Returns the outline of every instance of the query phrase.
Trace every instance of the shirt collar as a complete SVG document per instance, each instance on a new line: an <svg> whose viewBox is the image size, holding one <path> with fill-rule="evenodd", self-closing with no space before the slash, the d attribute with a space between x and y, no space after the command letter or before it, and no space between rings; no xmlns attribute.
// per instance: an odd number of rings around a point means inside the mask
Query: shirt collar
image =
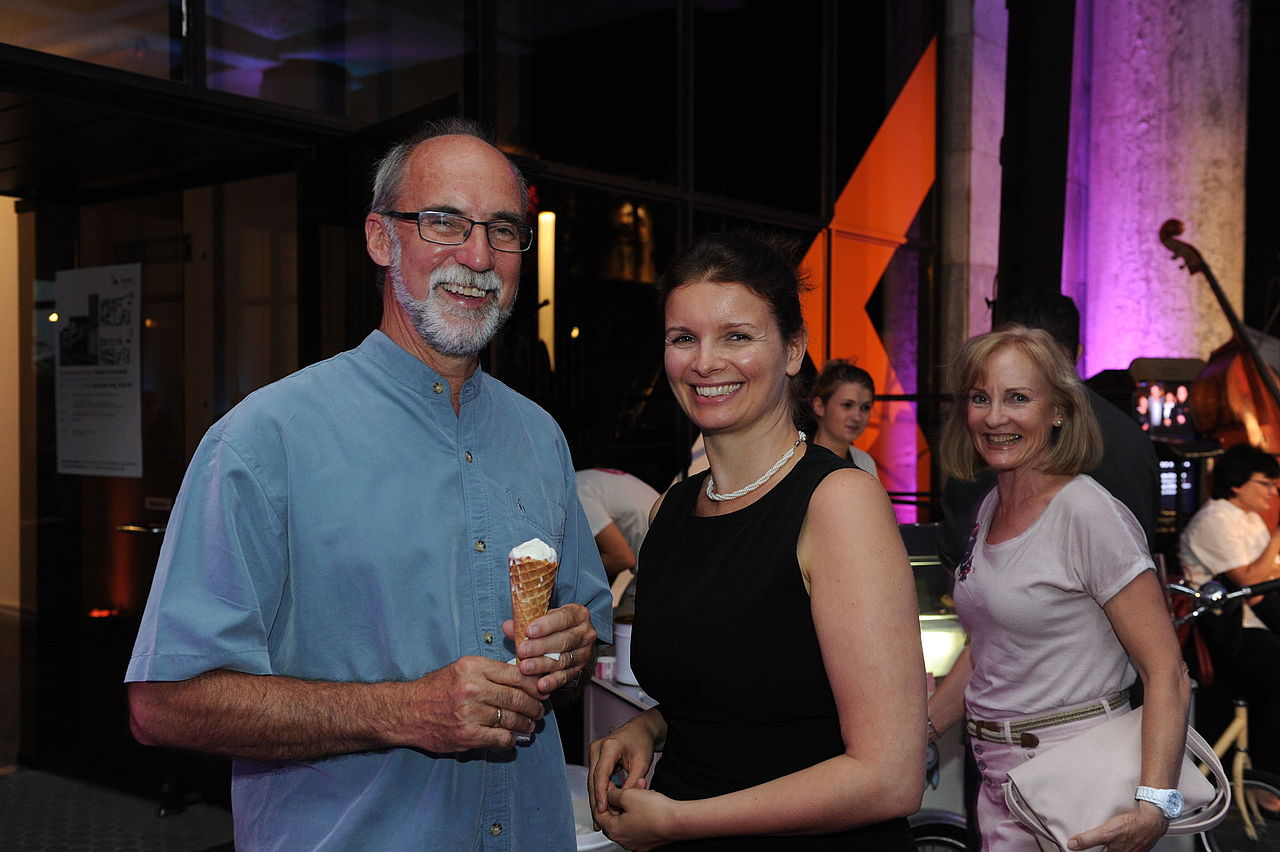
<svg viewBox="0 0 1280 852"><path fill-rule="evenodd" d="M1224 498L1214 498L1214 502L1218 503L1222 507L1222 511L1225 511L1231 514L1242 515L1247 515L1252 513L1240 507L1233 503L1228 499Z"/></svg>
<svg viewBox="0 0 1280 852"><path fill-rule="evenodd" d="M357 351L401 384L428 399L437 399L449 402L450 398L448 381L436 371L398 345L380 330L374 329L360 344ZM487 377L482 368L477 368L473 374L465 381L460 396L460 401L463 405L475 398Z"/></svg>

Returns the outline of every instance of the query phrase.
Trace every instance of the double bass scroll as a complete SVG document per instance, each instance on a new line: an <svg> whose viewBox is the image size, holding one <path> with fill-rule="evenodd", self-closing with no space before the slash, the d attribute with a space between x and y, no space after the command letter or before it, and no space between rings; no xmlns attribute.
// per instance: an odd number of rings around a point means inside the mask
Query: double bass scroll
<svg viewBox="0 0 1280 852"><path fill-rule="evenodd" d="M1203 274L1233 330L1233 337L1212 353L1208 362L1190 389L1191 410L1198 429L1203 433L1219 439L1225 447L1246 442L1272 453L1280 453L1280 383L1275 372L1264 360L1203 257L1193 246L1177 238L1184 230L1183 222L1171 218L1160 226L1159 239L1183 264L1190 275Z"/></svg>

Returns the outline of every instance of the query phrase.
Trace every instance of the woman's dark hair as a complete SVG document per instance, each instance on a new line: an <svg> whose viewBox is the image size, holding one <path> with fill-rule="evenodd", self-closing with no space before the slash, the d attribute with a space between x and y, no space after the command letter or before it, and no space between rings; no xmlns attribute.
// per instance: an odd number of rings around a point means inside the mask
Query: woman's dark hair
<svg viewBox="0 0 1280 852"><path fill-rule="evenodd" d="M705 235L679 253L658 282L660 307L663 311L671 293L683 285L699 282L739 283L766 302L784 342L792 341L805 330L799 294L808 289L807 279L797 268L798 248L796 243L776 234L739 231ZM802 418L805 410L803 380L794 375L790 381L794 421Z"/></svg>
<svg viewBox="0 0 1280 852"><path fill-rule="evenodd" d="M1235 489L1241 487L1257 472L1271 479L1280 479L1280 464L1273 455L1257 447L1245 443L1235 445L1227 449L1215 462L1213 473L1213 482L1211 496L1216 499L1229 499L1235 496Z"/></svg>
<svg viewBox="0 0 1280 852"><path fill-rule="evenodd" d="M671 292L683 285L700 281L719 283L740 283L764 300L769 308L785 341L793 340L804 328L799 295L807 286L807 282L798 272L794 244L777 235L741 231L705 235L679 254L658 281L660 305L663 309Z"/></svg>
<svg viewBox="0 0 1280 852"><path fill-rule="evenodd" d="M828 402L832 394L843 384L850 383L863 386L874 395L875 391L874 380L868 372L845 359L832 359L825 364L814 383L811 398L821 399L824 405Z"/></svg>

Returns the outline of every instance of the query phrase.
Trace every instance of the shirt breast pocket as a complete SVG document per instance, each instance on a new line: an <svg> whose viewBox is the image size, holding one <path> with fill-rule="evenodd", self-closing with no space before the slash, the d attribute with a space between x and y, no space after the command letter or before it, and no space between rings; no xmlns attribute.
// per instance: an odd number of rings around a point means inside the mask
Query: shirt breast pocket
<svg viewBox="0 0 1280 852"><path fill-rule="evenodd" d="M523 493L507 488L508 511L513 525L513 530L518 543L538 537L555 549L558 557L562 554L565 524L565 510L564 506L547 498L541 494Z"/></svg>

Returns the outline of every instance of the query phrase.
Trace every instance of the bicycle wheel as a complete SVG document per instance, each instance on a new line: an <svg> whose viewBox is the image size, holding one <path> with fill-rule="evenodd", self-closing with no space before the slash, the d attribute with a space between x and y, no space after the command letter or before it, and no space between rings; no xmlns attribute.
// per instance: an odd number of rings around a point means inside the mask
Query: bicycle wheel
<svg viewBox="0 0 1280 852"><path fill-rule="evenodd" d="M966 849L965 827L949 822L929 822L910 826L917 852L953 852Z"/></svg>
<svg viewBox="0 0 1280 852"><path fill-rule="evenodd" d="M1280 777L1272 773L1258 770L1246 770L1243 782L1246 796L1255 804L1263 818L1256 822L1257 840L1248 837L1238 803L1234 800L1224 821L1208 833L1208 844L1211 852L1280 852L1280 807L1276 807L1280 799Z"/></svg>

